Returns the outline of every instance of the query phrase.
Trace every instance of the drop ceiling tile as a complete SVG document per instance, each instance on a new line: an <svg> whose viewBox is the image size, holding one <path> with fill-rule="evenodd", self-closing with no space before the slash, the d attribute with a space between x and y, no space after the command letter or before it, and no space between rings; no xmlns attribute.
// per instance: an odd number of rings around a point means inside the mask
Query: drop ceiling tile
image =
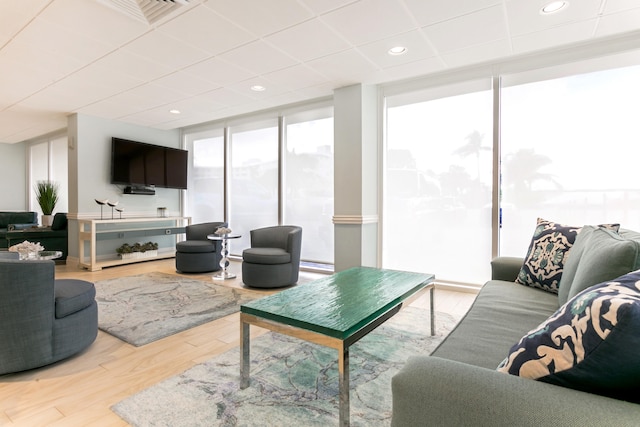
<svg viewBox="0 0 640 427"><path fill-rule="evenodd" d="M503 39L463 49L442 55L442 59L448 68L460 67L473 64L486 62L508 56L513 53L511 43L508 39Z"/></svg>
<svg viewBox="0 0 640 427"><path fill-rule="evenodd" d="M121 49L111 54L99 59L94 63L105 69L107 73L112 72L125 74L131 77L145 81L152 81L156 79L169 74L175 69L168 66L131 52Z"/></svg>
<svg viewBox="0 0 640 427"><path fill-rule="evenodd" d="M271 0L267 1L239 0L230 1L226 0L210 0L204 5L244 29L260 37L276 32L304 21L313 17L312 13L295 0Z"/></svg>
<svg viewBox="0 0 640 427"><path fill-rule="evenodd" d="M349 50L308 62L307 65L320 74L334 81L335 87L339 87L360 82L364 78L373 74L379 69L361 54L354 49Z"/></svg>
<svg viewBox="0 0 640 427"><path fill-rule="evenodd" d="M141 22L132 19L118 12L95 1L79 0L65 0L63 1L54 1L41 13L40 18L65 28L79 38L89 38L100 41L112 47L117 47L126 42L145 33L149 30L149 26Z"/></svg>
<svg viewBox="0 0 640 427"><path fill-rule="evenodd" d="M432 58L421 59L413 62L401 64L391 67L384 68L378 76L374 77L376 83L383 83L421 76L430 73L442 71L445 67L441 57L430 57Z"/></svg>
<svg viewBox="0 0 640 427"><path fill-rule="evenodd" d="M379 67L382 68L395 67L404 63L408 63L435 56L436 53L426 39L419 30L414 30L409 32L397 35L375 42L360 46L357 49ZM389 49L397 46L403 46L407 48L407 53L400 55L392 55L388 54Z"/></svg>
<svg viewBox="0 0 640 427"><path fill-rule="evenodd" d="M36 0L24 1L0 1L0 40L4 39L8 41L10 39L44 9L51 0ZM0 43L1 47L5 43Z"/></svg>
<svg viewBox="0 0 640 427"><path fill-rule="evenodd" d="M256 39L256 37L243 29L223 18L211 9L201 5L192 9L160 26L158 30L172 37L179 39L213 55L219 54Z"/></svg>
<svg viewBox="0 0 640 427"><path fill-rule="evenodd" d="M319 20L310 20L273 34L265 38L266 41L300 61L306 61L324 56L344 50L349 49L351 46L325 24Z"/></svg>
<svg viewBox="0 0 640 427"><path fill-rule="evenodd" d="M267 85L271 82L291 90L296 90L311 86L315 86L327 82L326 78L307 66L300 64L270 73L264 75L264 77L268 83L264 83Z"/></svg>
<svg viewBox="0 0 640 427"><path fill-rule="evenodd" d="M638 0L607 0L604 5L603 13L606 14L614 13L626 10L634 9L640 7Z"/></svg>
<svg viewBox="0 0 640 427"><path fill-rule="evenodd" d="M515 53L521 53L539 50L554 47L559 47L563 45L584 40L591 38L596 27L597 19L592 19L552 28L546 30L515 37L512 38L513 49Z"/></svg>
<svg viewBox="0 0 640 427"><path fill-rule="evenodd" d="M22 31L16 37L16 39L35 46L52 54L58 55L62 58L69 57L85 62L90 62L106 54L114 49L113 46L98 40L83 36L67 29L63 26L40 18L36 18Z"/></svg>
<svg viewBox="0 0 640 427"><path fill-rule="evenodd" d="M188 67L184 69L185 73L217 84L221 86L223 85L236 83L255 76L256 74L234 64L222 60L218 58L211 58Z"/></svg>
<svg viewBox="0 0 640 427"><path fill-rule="evenodd" d="M465 15L493 6L502 4L502 0L462 0L436 1L414 0L405 0L406 5L420 26L425 26L430 25Z"/></svg>
<svg viewBox="0 0 640 427"><path fill-rule="evenodd" d="M486 9L443 22L424 27L423 30L438 52L442 54L451 52L470 47L476 45L483 44L502 39L507 38L507 26L501 6L495 6Z"/></svg>
<svg viewBox="0 0 640 427"><path fill-rule="evenodd" d="M231 107L249 103L254 102L252 98L244 94L241 94L235 91L233 91L227 88L219 88L202 95L203 99L207 99L214 103L223 105L226 107Z"/></svg>
<svg viewBox="0 0 640 427"><path fill-rule="evenodd" d="M154 84L166 87L179 92L192 96L207 92L220 86L213 82L196 77L184 71L179 71L153 81Z"/></svg>
<svg viewBox="0 0 640 427"><path fill-rule="evenodd" d="M540 13L540 9L544 3L539 1L521 0L506 0L506 8L510 32L512 36L516 36L540 31L546 29L581 21L597 18L600 10L601 0L581 0L578 2L570 2L569 7L562 11L557 13L544 15Z"/></svg>
<svg viewBox="0 0 640 427"><path fill-rule="evenodd" d="M359 1L360 0L300 0L300 2L304 4L316 14L320 15L339 8Z"/></svg>
<svg viewBox="0 0 640 427"><path fill-rule="evenodd" d="M219 56L222 59L259 75L294 65L296 61L287 55L261 40L259 40L240 47L224 54Z"/></svg>
<svg viewBox="0 0 640 427"><path fill-rule="evenodd" d="M128 52L147 58L164 66L175 69L180 69L206 59L210 54L202 50L163 33L155 30L146 34L126 45L122 49Z"/></svg>
<svg viewBox="0 0 640 427"><path fill-rule="evenodd" d="M416 28L410 16L397 0L363 0L333 11L322 16L321 20L334 29L353 45L357 46L375 41Z"/></svg>
<svg viewBox="0 0 640 427"><path fill-rule="evenodd" d="M599 37L616 34L621 32L630 31L636 31L640 30L640 8L636 8L617 13L608 14L601 17L598 21L597 28L594 34Z"/></svg>

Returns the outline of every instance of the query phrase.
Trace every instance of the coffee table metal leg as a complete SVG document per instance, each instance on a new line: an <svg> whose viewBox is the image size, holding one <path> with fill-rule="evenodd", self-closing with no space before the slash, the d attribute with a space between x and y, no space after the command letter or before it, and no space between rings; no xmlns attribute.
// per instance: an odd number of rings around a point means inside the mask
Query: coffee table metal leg
<svg viewBox="0 0 640 427"><path fill-rule="evenodd" d="M342 427L346 427L350 425L350 413L349 390L349 347L343 344L343 348L339 352L339 425Z"/></svg>
<svg viewBox="0 0 640 427"><path fill-rule="evenodd" d="M430 309L431 331L431 336L435 336L435 305L434 301L435 287L433 284L430 289Z"/></svg>
<svg viewBox="0 0 640 427"><path fill-rule="evenodd" d="M250 324L246 323L241 320L241 324L240 351L240 388L243 389L248 388L250 381Z"/></svg>

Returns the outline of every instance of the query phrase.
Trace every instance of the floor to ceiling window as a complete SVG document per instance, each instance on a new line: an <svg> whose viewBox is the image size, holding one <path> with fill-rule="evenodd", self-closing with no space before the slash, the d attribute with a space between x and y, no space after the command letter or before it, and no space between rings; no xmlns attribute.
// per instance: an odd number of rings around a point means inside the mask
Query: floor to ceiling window
<svg viewBox="0 0 640 427"><path fill-rule="evenodd" d="M287 116L285 139L284 184L284 223L298 225L303 228L303 240L308 243L303 245L302 257L304 260L332 265L334 257L334 236L332 222L333 210L333 116L331 107L300 114Z"/></svg>
<svg viewBox="0 0 640 427"><path fill-rule="evenodd" d="M488 275L491 251L492 119L492 94L489 80L471 86L442 88L436 90L387 97L383 221L382 266L386 268L435 273L439 279L463 282L477 282Z"/></svg>
<svg viewBox="0 0 640 427"><path fill-rule="evenodd" d="M229 226L235 233L243 235L240 239L234 239L231 248L232 254L242 254L242 249L250 246L250 231L254 229L278 224L278 161L279 157L278 146L278 124L276 119L263 122L253 122L247 125L231 126L230 135L229 210Z"/></svg>
<svg viewBox="0 0 640 427"><path fill-rule="evenodd" d="M68 212L68 167L67 146L68 140L66 135L63 136L53 137L40 142L33 143L29 148L29 158L30 164L29 169L31 189L29 193L30 197L30 205L32 210L41 213L41 211L36 199L34 188L38 181L51 181L57 184L59 189L59 198L53 213Z"/></svg>
<svg viewBox="0 0 640 427"><path fill-rule="evenodd" d="M623 228L640 229L640 184L634 175L637 168L639 124L637 102L640 97L640 65L523 84L510 84L523 78L517 75L505 77L502 93L502 227L500 235L501 255L524 256L538 217L570 225L609 223L620 223Z"/></svg>
<svg viewBox="0 0 640 427"><path fill-rule="evenodd" d="M217 128L205 131L190 133L187 138L187 147L191 158L189 164L190 169L188 174L190 182L186 194L186 209L192 218L192 223L215 222L221 222L225 220L224 203L224 129Z"/></svg>

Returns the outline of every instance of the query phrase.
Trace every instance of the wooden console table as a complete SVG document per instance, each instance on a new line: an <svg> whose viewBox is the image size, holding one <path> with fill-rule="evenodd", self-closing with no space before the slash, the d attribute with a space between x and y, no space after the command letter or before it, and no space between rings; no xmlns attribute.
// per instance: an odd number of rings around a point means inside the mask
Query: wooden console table
<svg viewBox="0 0 640 427"><path fill-rule="evenodd" d="M154 257L123 259L114 254L113 258L97 260L97 243L102 240L129 239L139 241L148 236L156 236L177 235L185 232L185 227L191 223L191 217L141 217L139 218L111 219L78 219L79 241L79 266L94 271L100 270L104 267L113 266L155 259L175 257L175 250L159 253ZM173 222L171 226L159 224ZM88 246L88 256L85 251ZM123 226L118 228L117 223Z"/></svg>

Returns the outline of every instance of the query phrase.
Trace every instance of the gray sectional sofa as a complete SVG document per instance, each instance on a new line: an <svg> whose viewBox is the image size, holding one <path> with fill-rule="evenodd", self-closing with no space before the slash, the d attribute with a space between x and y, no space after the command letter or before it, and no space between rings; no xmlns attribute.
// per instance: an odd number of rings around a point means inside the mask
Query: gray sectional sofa
<svg viewBox="0 0 640 427"><path fill-rule="evenodd" d="M485 284L469 311L451 333L431 355L415 355L392 380L393 406L392 426L587 426L640 426L640 309L640 272L626 274L640 269L640 234L632 231L613 231L598 227L584 226L578 233L573 244L566 254L563 272L554 283L557 293L515 282L523 267L524 259L501 257L492 261L492 279ZM580 321L586 313L595 313L594 297L618 288L619 281L629 284L623 291L630 299L624 316L619 312L615 329L600 318L603 330L611 329L599 345L588 346L583 360L561 372L558 361L541 363L549 347L535 346L532 364L555 372L533 379L499 371L513 368L518 358L528 353L522 348L528 343L549 332L547 338L558 340L555 329L548 326L567 317ZM576 307L584 308L585 304L590 311L572 313ZM584 376L590 377L587 382L581 382ZM527 371L525 362L520 372Z"/></svg>

